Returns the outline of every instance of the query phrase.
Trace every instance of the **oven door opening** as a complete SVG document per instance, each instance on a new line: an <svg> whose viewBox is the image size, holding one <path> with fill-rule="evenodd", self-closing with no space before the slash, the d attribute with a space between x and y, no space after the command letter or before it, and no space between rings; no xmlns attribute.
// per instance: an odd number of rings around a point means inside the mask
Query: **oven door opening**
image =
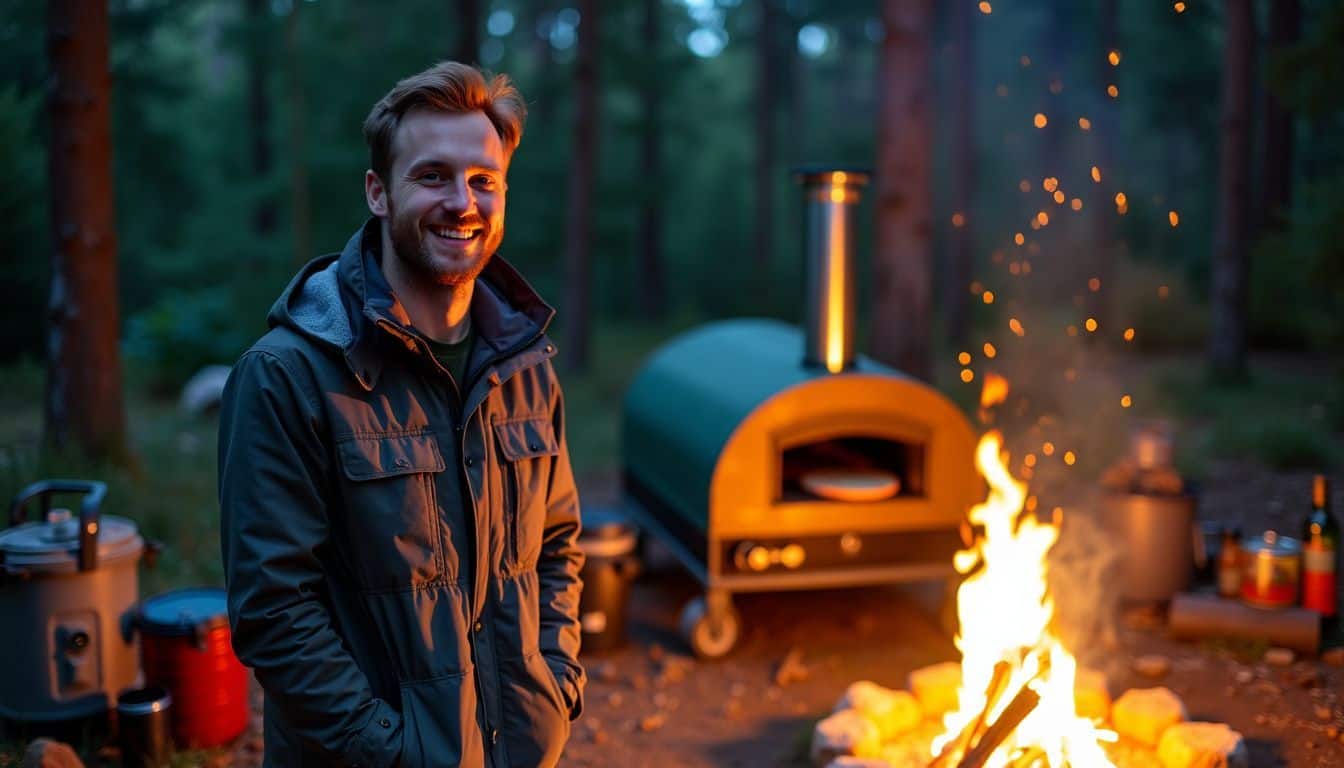
<svg viewBox="0 0 1344 768"><path fill-rule="evenodd" d="M872 436L829 437L783 450L777 500L781 502L815 501L880 501L892 498L922 498L925 493L925 446L919 444Z"/></svg>

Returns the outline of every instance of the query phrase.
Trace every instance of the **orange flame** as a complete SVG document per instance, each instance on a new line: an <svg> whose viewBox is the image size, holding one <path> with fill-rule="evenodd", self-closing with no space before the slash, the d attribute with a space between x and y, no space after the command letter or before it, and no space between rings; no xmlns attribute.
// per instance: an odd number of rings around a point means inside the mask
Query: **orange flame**
<svg viewBox="0 0 1344 768"><path fill-rule="evenodd" d="M1000 375L992 372L987 372L985 378L980 398L980 406L985 409L1004 402L1009 392L1009 384L1007 379ZM986 345L987 350L991 347Z"/></svg>
<svg viewBox="0 0 1344 768"><path fill-rule="evenodd" d="M969 521L985 532L970 548L958 552L953 562L959 572L967 575L957 594L960 631L955 641L962 654L962 680L958 710L944 716L945 733L932 743L935 754L986 707L985 692L999 662L1007 661L1012 666L1006 691L1015 691L1028 684L1040 695L1040 703L996 750L986 765L1002 767L1017 749L1035 746L1045 752L1048 765L1113 766L1097 741L1106 736L1077 714L1074 699L1075 659L1049 630L1054 608L1047 584L1047 554L1059 536L1058 522L1042 522L1032 513L1022 514L1028 503L1027 485L1012 476L1001 454L1002 436L995 430L983 435L976 451L976 465L990 487L987 499L970 510ZM988 714L990 722L998 718L1010 697L1004 696Z"/></svg>

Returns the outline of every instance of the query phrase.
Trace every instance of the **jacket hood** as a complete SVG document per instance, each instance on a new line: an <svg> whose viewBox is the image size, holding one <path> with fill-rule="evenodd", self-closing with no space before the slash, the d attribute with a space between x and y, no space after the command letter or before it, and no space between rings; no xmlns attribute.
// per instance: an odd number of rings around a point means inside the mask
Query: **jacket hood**
<svg viewBox="0 0 1344 768"><path fill-rule="evenodd" d="M351 236L341 253L319 256L300 269L267 314L268 327L284 327L342 354L354 375L366 389L372 389L382 365L377 341L384 332L397 337L405 346L425 348L424 337L408 324L405 312L382 274L380 220L373 216ZM472 356L499 356L522 347L544 334L556 311L541 298L514 267L496 253L476 280L470 312L477 338L483 342Z"/></svg>

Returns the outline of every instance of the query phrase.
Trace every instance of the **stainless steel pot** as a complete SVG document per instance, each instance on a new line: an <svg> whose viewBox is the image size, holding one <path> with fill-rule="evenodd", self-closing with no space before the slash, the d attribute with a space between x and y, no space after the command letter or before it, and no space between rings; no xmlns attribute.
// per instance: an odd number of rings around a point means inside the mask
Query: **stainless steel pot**
<svg viewBox="0 0 1344 768"><path fill-rule="evenodd" d="M19 722L55 722L105 714L121 691L142 685L138 648L128 619L138 598L138 564L146 545L132 520L99 513L107 485L95 481L47 480L28 486L12 501L9 528L0 533L0 625L4 625L10 656L0 668L0 717ZM78 516L50 505L54 494L82 494ZM43 519L25 523L28 505L36 500Z"/></svg>
<svg viewBox="0 0 1344 768"><path fill-rule="evenodd" d="M1123 553L1119 588L1122 597L1130 601L1159 603L1171 600L1176 593L1186 588L1191 580L1194 564L1193 540L1196 499L1193 494L1165 495L1134 493L1110 493L1102 500L1103 524L1114 536Z"/></svg>

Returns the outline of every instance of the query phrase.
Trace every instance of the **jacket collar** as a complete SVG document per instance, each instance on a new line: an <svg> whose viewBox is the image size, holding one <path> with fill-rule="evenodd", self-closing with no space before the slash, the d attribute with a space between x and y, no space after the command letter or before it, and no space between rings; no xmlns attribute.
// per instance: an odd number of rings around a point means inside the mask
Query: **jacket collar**
<svg viewBox="0 0 1344 768"><path fill-rule="evenodd" d="M387 332L411 350L424 349L425 339L405 321L406 314L382 272L380 219L372 216L349 240L339 259L337 271L347 309L350 313L353 338L344 351L347 364L355 377L366 390L373 390L389 352L380 335ZM496 253L477 279L470 310L474 330L481 343L475 346L469 366L476 369L494 359L514 355L543 336L556 311L544 301L513 266Z"/></svg>

